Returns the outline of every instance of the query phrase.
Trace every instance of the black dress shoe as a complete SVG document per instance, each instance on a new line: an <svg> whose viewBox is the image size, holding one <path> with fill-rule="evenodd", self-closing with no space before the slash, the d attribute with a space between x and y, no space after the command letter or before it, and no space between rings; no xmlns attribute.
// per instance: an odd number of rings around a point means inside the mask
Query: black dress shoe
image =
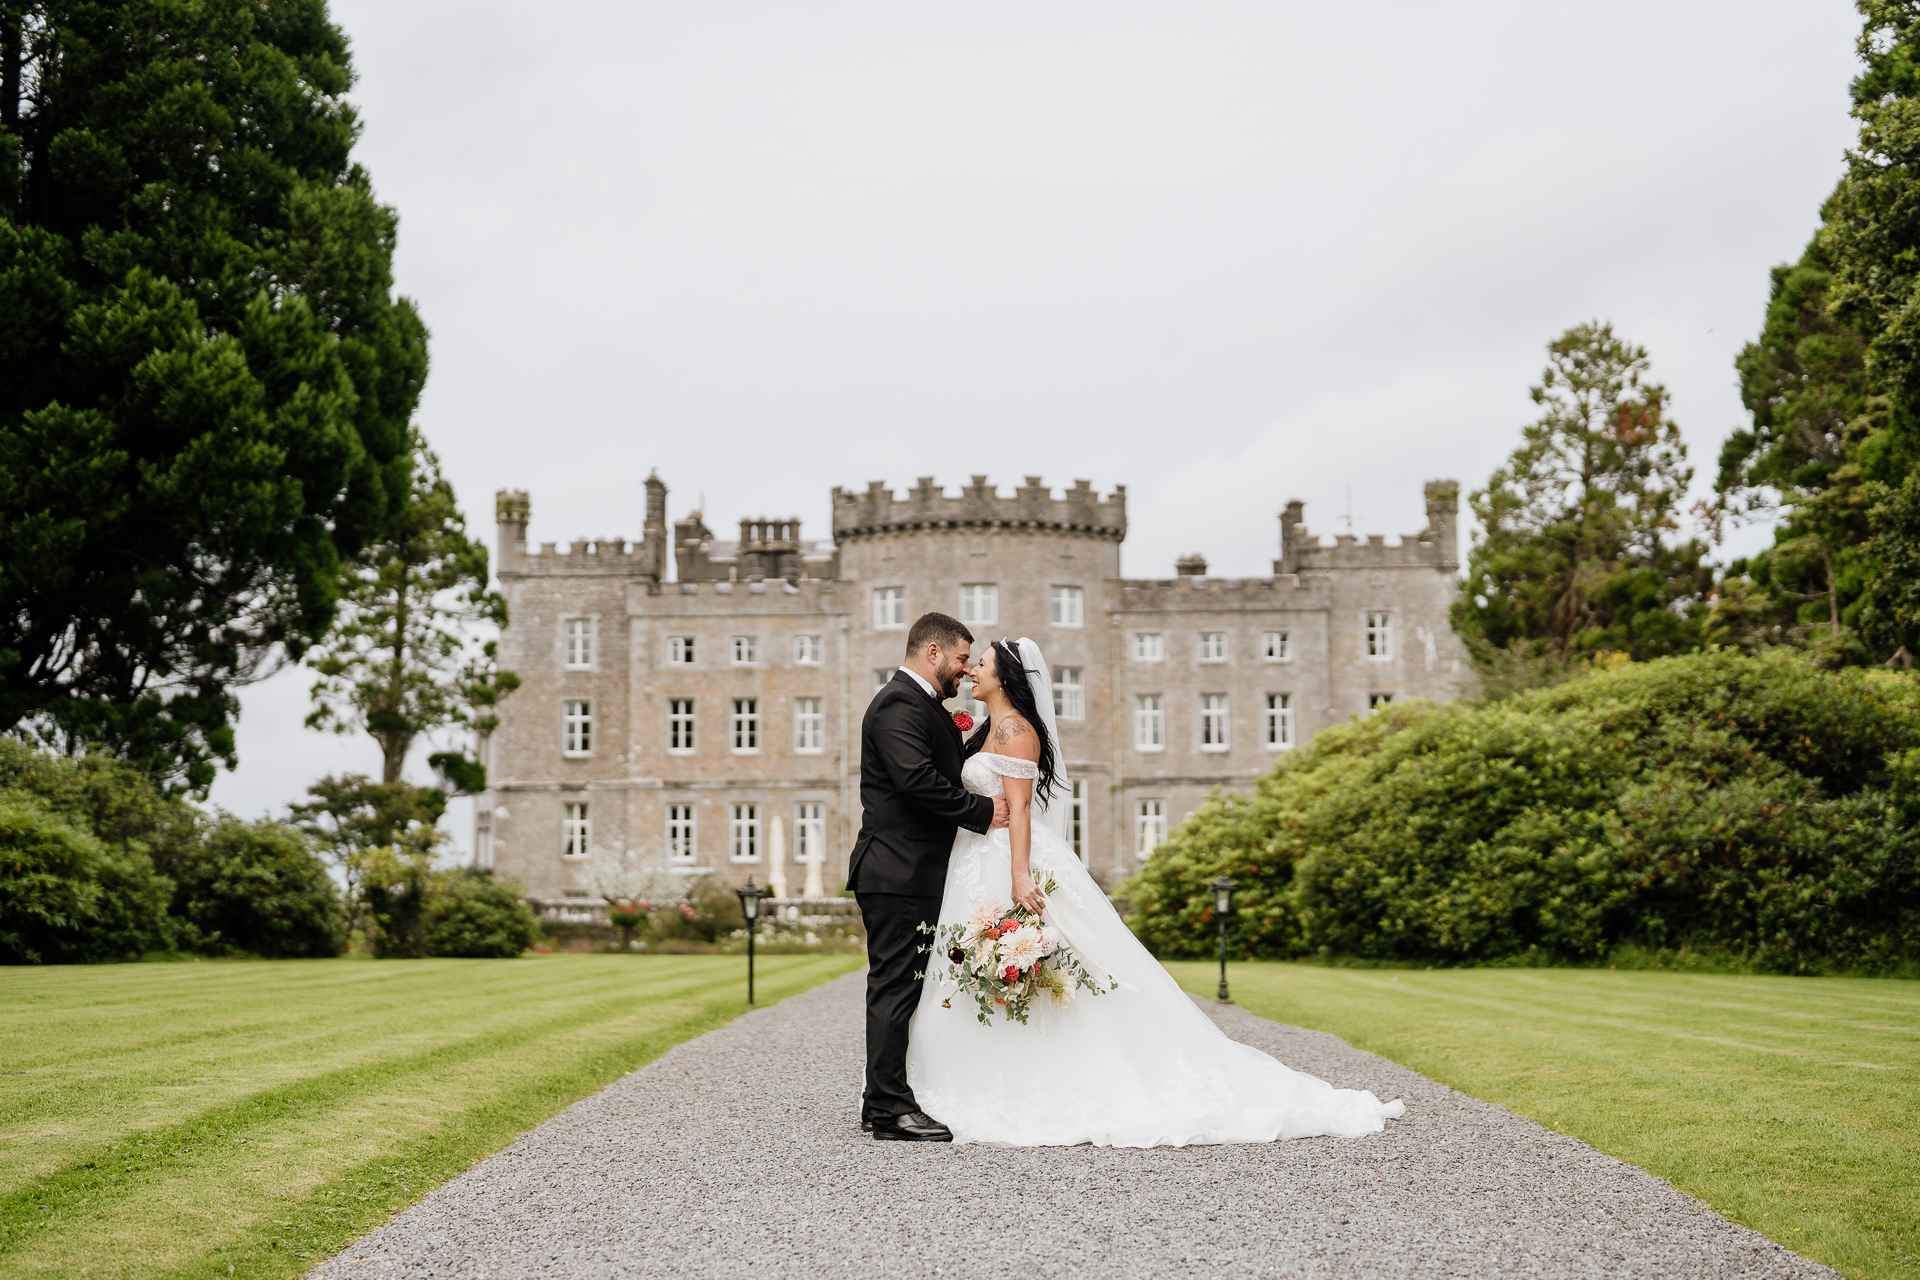
<svg viewBox="0 0 1920 1280"><path fill-rule="evenodd" d="M954 1137L947 1127L921 1112L917 1111L897 1116L872 1118L872 1134L877 1141L952 1142Z"/></svg>

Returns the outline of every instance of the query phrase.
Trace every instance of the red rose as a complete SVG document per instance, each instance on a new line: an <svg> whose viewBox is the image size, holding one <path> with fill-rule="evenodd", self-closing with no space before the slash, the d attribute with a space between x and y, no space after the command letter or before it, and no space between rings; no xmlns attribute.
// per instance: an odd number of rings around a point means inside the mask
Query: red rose
<svg viewBox="0 0 1920 1280"><path fill-rule="evenodd" d="M963 711L957 711L953 713L953 722L962 733L969 732L974 726L973 718L967 713Z"/></svg>
<svg viewBox="0 0 1920 1280"><path fill-rule="evenodd" d="M1009 964L1005 969L1003 975L1003 982L1010 984L1018 980L1019 972L1017 967Z"/></svg>

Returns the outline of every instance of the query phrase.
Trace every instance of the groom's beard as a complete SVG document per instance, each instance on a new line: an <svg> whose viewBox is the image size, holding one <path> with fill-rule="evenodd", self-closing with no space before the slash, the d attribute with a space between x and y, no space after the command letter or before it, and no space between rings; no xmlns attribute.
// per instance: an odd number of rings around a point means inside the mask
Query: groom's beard
<svg viewBox="0 0 1920 1280"><path fill-rule="evenodd" d="M951 699L956 695L959 681L958 675L944 678L940 687L942 700Z"/></svg>

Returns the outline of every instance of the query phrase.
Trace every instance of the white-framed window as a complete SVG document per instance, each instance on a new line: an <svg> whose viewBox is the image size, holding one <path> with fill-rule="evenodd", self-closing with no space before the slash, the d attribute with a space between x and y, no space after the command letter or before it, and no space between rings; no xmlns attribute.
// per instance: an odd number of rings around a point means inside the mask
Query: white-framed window
<svg viewBox="0 0 1920 1280"><path fill-rule="evenodd" d="M1139 751L1159 751L1164 749L1165 739L1164 709L1162 694L1136 695L1135 702L1135 745Z"/></svg>
<svg viewBox="0 0 1920 1280"><path fill-rule="evenodd" d="M1052 626L1077 628L1084 625L1084 593L1081 587L1075 586L1055 585L1050 588L1049 599L1049 621Z"/></svg>
<svg viewBox="0 0 1920 1280"><path fill-rule="evenodd" d="M732 703L731 728L731 751L737 754L758 753L760 749L760 717L757 698L733 698Z"/></svg>
<svg viewBox="0 0 1920 1280"><path fill-rule="evenodd" d="M668 860L673 863L692 863L696 858L696 806L692 803L669 803L667 807L666 832Z"/></svg>
<svg viewBox="0 0 1920 1280"><path fill-rule="evenodd" d="M1143 861L1167 840L1167 827L1165 801L1157 799L1138 801L1136 805L1136 853Z"/></svg>
<svg viewBox="0 0 1920 1280"><path fill-rule="evenodd" d="M672 636L668 642L668 662L672 665L693 665L695 661L695 638L691 636Z"/></svg>
<svg viewBox="0 0 1920 1280"><path fill-rule="evenodd" d="M576 858L585 857L591 846L591 824L588 804L583 802L568 802L563 805L562 841L562 852L564 857Z"/></svg>
<svg viewBox="0 0 1920 1280"><path fill-rule="evenodd" d="M794 700L794 751L801 754L818 754L825 750L825 720L822 697L799 697Z"/></svg>
<svg viewBox="0 0 1920 1280"><path fill-rule="evenodd" d="M872 595L873 609L873 624L876 629L901 629L907 626L905 589L901 587L875 588Z"/></svg>
<svg viewBox="0 0 1920 1280"><path fill-rule="evenodd" d="M752 863L760 861L760 822L758 805L754 803L734 803L731 807L729 851L730 861L737 863Z"/></svg>
<svg viewBox="0 0 1920 1280"><path fill-rule="evenodd" d="M686 754L694 752L696 745L696 727L695 700L691 698L669 698L668 747L669 753Z"/></svg>
<svg viewBox="0 0 1920 1280"><path fill-rule="evenodd" d="M873 689L876 694L891 682L898 668L880 668L873 670Z"/></svg>
<svg viewBox="0 0 1920 1280"><path fill-rule="evenodd" d="M796 635L793 640L793 660L796 665L821 665L824 651L822 637L817 635Z"/></svg>
<svg viewBox="0 0 1920 1280"><path fill-rule="evenodd" d="M960 586L960 621L970 626L979 625L992 625L998 622L997 597L997 588L996 584L974 583Z"/></svg>
<svg viewBox="0 0 1920 1280"><path fill-rule="evenodd" d="M1087 795L1085 781L1080 778L1070 781L1070 788L1066 801L1068 805L1066 828L1068 841L1074 853L1084 861L1086 860Z"/></svg>
<svg viewBox="0 0 1920 1280"><path fill-rule="evenodd" d="M734 666L753 665L759 663L759 652L758 637L751 635L736 635L731 638L731 661Z"/></svg>
<svg viewBox="0 0 1920 1280"><path fill-rule="evenodd" d="M1158 632L1135 632L1133 638L1133 655L1136 660L1147 662L1161 662L1164 658L1164 635Z"/></svg>
<svg viewBox="0 0 1920 1280"><path fill-rule="evenodd" d="M1368 611L1365 616L1365 657L1375 660L1390 660L1392 656L1392 637L1391 614L1386 611Z"/></svg>
<svg viewBox="0 0 1920 1280"><path fill-rule="evenodd" d="M1053 694L1055 714L1061 719L1078 721L1085 719L1085 693L1082 668L1063 667L1054 669Z"/></svg>
<svg viewBox="0 0 1920 1280"><path fill-rule="evenodd" d="M1393 694L1389 692L1377 692L1368 694L1368 704L1370 712L1393 702Z"/></svg>
<svg viewBox="0 0 1920 1280"><path fill-rule="evenodd" d="M591 618L572 618L565 620L564 633L565 666L574 669L591 668L593 660L593 623Z"/></svg>
<svg viewBox="0 0 1920 1280"><path fill-rule="evenodd" d="M585 700L568 700L563 703L563 752L570 756L583 756L592 753L592 719L590 702Z"/></svg>
<svg viewBox="0 0 1920 1280"><path fill-rule="evenodd" d="M1223 631L1209 631L1200 633L1199 637L1198 656L1200 662L1223 662L1227 660L1228 653L1227 634Z"/></svg>
<svg viewBox="0 0 1920 1280"><path fill-rule="evenodd" d="M1282 750L1290 748L1294 741L1293 716L1289 693L1270 693L1265 696L1264 727L1264 743L1270 749Z"/></svg>
<svg viewBox="0 0 1920 1280"><path fill-rule="evenodd" d="M1201 747L1205 751L1225 751L1230 747L1229 730L1229 706L1228 695L1221 693L1200 694Z"/></svg>
<svg viewBox="0 0 1920 1280"><path fill-rule="evenodd" d="M1286 662L1291 660L1290 632L1285 631L1267 631L1262 634L1261 651L1263 660L1271 662Z"/></svg>
<svg viewBox="0 0 1920 1280"><path fill-rule="evenodd" d="M824 802L801 802L795 805L794 816L795 842L795 862L804 865L825 861L825 825Z"/></svg>

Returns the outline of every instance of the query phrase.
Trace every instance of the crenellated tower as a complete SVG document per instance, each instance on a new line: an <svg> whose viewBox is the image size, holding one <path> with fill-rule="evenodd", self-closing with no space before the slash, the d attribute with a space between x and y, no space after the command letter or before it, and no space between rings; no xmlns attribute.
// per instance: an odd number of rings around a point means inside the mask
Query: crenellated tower
<svg viewBox="0 0 1920 1280"><path fill-rule="evenodd" d="M1001 497L984 475L975 475L957 497L948 497L931 477L921 477L904 498L896 497L884 481L871 482L863 493L836 487L832 491L833 535L838 544L876 536L917 531L962 530L1014 530L1073 534L1118 542L1124 539L1127 527L1125 486L1116 486L1107 498L1096 494L1088 480L1078 480L1057 500L1039 476L1028 476L1011 497Z"/></svg>
<svg viewBox="0 0 1920 1280"><path fill-rule="evenodd" d="M642 540L636 543L617 535L575 538L562 553L554 542L531 545L527 540L531 503L525 490L501 490L496 493L497 573L503 584L530 576L579 575L614 576L635 581L651 594L658 594L667 577L666 485L653 473L645 480L646 502Z"/></svg>

